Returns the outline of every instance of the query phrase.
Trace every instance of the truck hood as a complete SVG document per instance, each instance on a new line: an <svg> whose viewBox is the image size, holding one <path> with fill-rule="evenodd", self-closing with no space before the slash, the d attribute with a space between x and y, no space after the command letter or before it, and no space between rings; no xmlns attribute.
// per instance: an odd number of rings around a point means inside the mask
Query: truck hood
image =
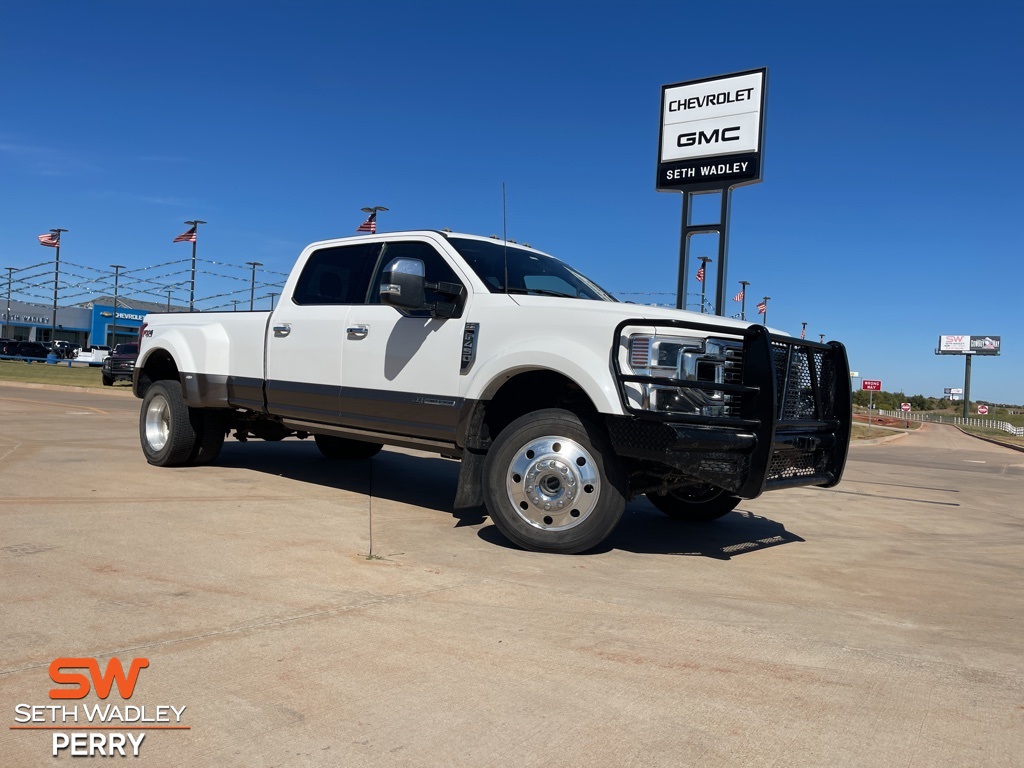
<svg viewBox="0 0 1024 768"><path fill-rule="evenodd" d="M509 294L509 298L520 306L535 308L540 311L563 310L592 313L607 317L609 322L616 323L629 319L670 320L695 323L712 323L728 328L734 328L738 332L758 324L745 321L672 308L617 302L610 302L517 294ZM769 328L770 333L786 336L790 334L780 330Z"/></svg>

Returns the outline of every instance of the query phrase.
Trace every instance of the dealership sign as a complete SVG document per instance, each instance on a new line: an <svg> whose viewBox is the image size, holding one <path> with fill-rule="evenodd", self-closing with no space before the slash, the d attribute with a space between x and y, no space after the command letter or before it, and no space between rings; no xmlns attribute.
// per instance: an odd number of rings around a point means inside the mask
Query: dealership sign
<svg viewBox="0 0 1024 768"><path fill-rule="evenodd" d="M662 86L660 140L656 188L660 191L681 191L699 188L710 189L753 183L761 180L764 115L767 68Z"/></svg>
<svg viewBox="0 0 1024 768"><path fill-rule="evenodd" d="M1000 355L1001 336L944 335L939 337L939 345L936 354L959 354Z"/></svg>

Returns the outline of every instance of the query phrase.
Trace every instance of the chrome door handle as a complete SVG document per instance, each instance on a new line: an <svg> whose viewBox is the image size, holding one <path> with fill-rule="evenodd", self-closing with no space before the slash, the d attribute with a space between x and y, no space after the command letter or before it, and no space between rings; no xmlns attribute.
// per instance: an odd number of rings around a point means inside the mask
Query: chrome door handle
<svg viewBox="0 0 1024 768"><path fill-rule="evenodd" d="M284 337L290 335L291 328L290 324L285 323L273 326L273 332L276 337Z"/></svg>
<svg viewBox="0 0 1024 768"><path fill-rule="evenodd" d="M369 327L366 325L355 325L347 328L347 334L349 338L353 338L360 339L365 338L368 334Z"/></svg>

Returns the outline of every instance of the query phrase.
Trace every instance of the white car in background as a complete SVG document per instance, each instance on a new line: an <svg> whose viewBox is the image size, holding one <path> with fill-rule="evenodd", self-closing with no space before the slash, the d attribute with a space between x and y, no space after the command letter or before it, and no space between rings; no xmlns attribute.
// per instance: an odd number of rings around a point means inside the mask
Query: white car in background
<svg viewBox="0 0 1024 768"><path fill-rule="evenodd" d="M87 363L91 365L100 365L111 353L111 347L104 345L93 345L84 347L78 351L73 359L77 362Z"/></svg>

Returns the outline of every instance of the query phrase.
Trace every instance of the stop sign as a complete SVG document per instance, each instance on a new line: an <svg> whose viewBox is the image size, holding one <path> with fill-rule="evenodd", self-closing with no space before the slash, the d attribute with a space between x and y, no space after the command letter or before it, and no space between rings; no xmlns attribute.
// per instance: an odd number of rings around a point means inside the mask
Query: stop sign
<svg viewBox="0 0 1024 768"><path fill-rule="evenodd" d="M987 415L988 413L988 406L984 405L978 405L978 411L979 415Z"/></svg>
<svg viewBox="0 0 1024 768"><path fill-rule="evenodd" d="M901 406L901 410L905 412L907 412L911 411L911 404L909 403L902 403Z"/></svg>

